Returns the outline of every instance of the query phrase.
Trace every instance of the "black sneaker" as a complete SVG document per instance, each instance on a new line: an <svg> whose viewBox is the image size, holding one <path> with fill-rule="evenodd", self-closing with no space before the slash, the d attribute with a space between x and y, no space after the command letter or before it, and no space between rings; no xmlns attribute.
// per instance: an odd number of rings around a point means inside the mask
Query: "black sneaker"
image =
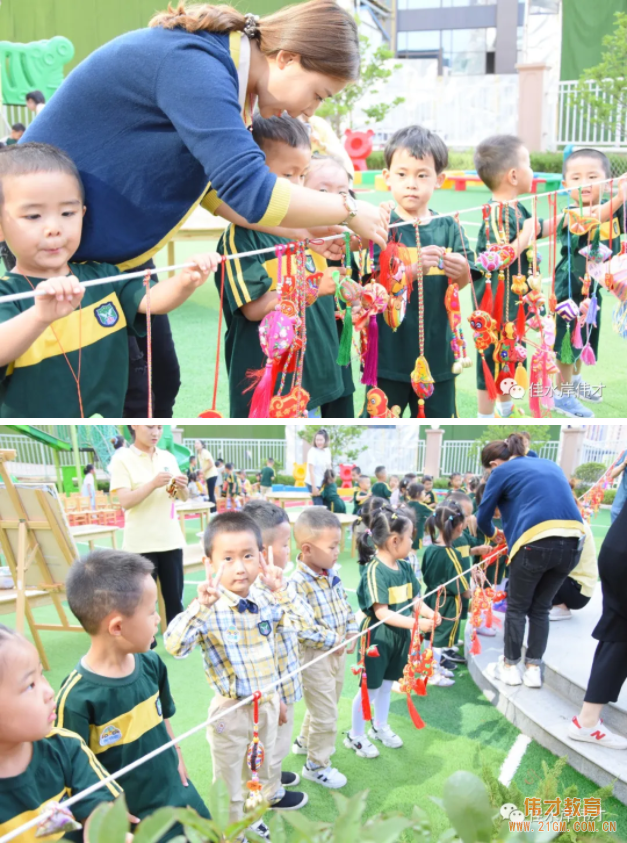
<svg viewBox="0 0 627 843"><path fill-rule="evenodd" d="M284 787L290 787L298 785L300 781L300 777L297 773L288 771L282 771L281 776L281 785Z"/></svg>
<svg viewBox="0 0 627 843"><path fill-rule="evenodd" d="M461 655L457 652L450 650L443 650L443 656L445 660L459 664L466 665L466 659Z"/></svg>
<svg viewBox="0 0 627 843"><path fill-rule="evenodd" d="M297 810L306 805L308 801L308 797L306 793L294 791L289 791L278 801L270 804L271 810L282 810L284 811Z"/></svg>
<svg viewBox="0 0 627 843"><path fill-rule="evenodd" d="M443 668L453 671L457 669L459 665L451 659L442 656L440 663Z"/></svg>

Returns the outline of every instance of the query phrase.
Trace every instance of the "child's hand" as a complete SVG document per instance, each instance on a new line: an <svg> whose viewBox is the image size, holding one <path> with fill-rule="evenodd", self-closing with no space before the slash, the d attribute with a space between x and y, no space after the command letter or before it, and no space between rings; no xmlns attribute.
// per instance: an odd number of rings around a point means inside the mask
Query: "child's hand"
<svg viewBox="0 0 627 843"><path fill-rule="evenodd" d="M335 295L336 289L336 282L333 276L335 272L339 272L341 278L346 277L346 269L342 267L335 267L333 268L327 268L324 272L318 284L318 296Z"/></svg>
<svg viewBox="0 0 627 843"><path fill-rule="evenodd" d="M282 569L272 564L266 562L262 553L260 556L260 564L261 572L260 577L270 590L274 592L279 590L284 587L283 573Z"/></svg>
<svg viewBox="0 0 627 843"><path fill-rule="evenodd" d="M469 267L468 262L464 256L455 252L446 252L442 260L443 268L448 278L454 282L458 282L468 280L469 276Z"/></svg>
<svg viewBox="0 0 627 843"><path fill-rule="evenodd" d="M279 717L278 722L279 726L287 724L288 720L287 715L287 707L286 703L282 700L280 700Z"/></svg>
<svg viewBox="0 0 627 843"><path fill-rule="evenodd" d="M423 273L426 274L432 267L437 267L441 259L445 253L445 249L442 247L432 245L421 248L422 265ZM416 270L415 275L417 275L417 265L413 264Z"/></svg>
<svg viewBox="0 0 627 843"><path fill-rule="evenodd" d="M220 582L223 575L226 563L222 562L215 576L198 585L197 594L197 598L201 605L208 607L213 606L219 598L221 593Z"/></svg>
<svg viewBox="0 0 627 843"><path fill-rule="evenodd" d="M466 526L469 530L472 536L476 536L477 530L477 524L476 517L474 514L466 517Z"/></svg>
<svg viewBox="0 0 627 843"><path fill-rule="evenodd" d="M350 643L346 645L345 650L347 654L351 655L355 652L357 643L357 638L354 638L354 640L350 642Z"/></svg>
<svg viewBox="0 0 627 843"><path fill-rule="evenodd" d="M419 629L423 632L431 632L434 627L434 621L433 619L421 617L419 620Z"/></svg>
<svg viewBox="0 0 627 843"><path fill-rule="evenodd" d="M178 767L178 772L184 787L188 787L188 776L181 749L177 746L177 751L179 760Z"/></svg>
<svg viewBox="0 0 627 843"><path fill-rule="evenodd" d="M188 480L186 476L181 474L174 477L174 481L179 488L187 488L188 484Z"/></svg>
<svg viewBox="0 0 627 843"><path fill-rule="evenodd" d="M619 176L619 184L618 195L621 202L627 202L627 173Z"/></svg>
<svg viewBox="0 0 627 843"><path fill-rule="evenodd" d="M477 546L473 549L475 550L475 555L479 555L481 556L485 555L489 553L491 549L490 545L479 545L481 546Z"/></svg>
<svg viewBox="0 0 627 843"><path fill-rule="evenodd" d="M222 256L217 253L207 253L193 256L188 261L194 266L183 269L180 274L181 282L183 286L195 289L205 283L210 274L216 271L222 260Z"/></svg>
<svg viewBox="0 0 627 843"><path fill-rule="evenodd" d="M153 477L151 482L154 489L157 489L168 485L172 479L172 474L167 471L162 471Z"/></svg>
<svg viewBox="0 0 627 843"><path fill-rule="evenodd" d="M344 228L340 226L328 226L313 228L305 232L305 237L310 238L308 247L328 260L339 261L345 253L343 237L336 240L326 241L320 243L316 243L316 239L321 239L334 234L343 234Z"/></svg>
<svg viewBox="0 0 627 843"><path fill-rule="evenodd" d="M74 276L60 277L48 279L38 284L36 289L39 294L45 291L46 295L39 295L35 297L34 311L37 318L47 325L72 313L79 305L84 295L85 290Z"/></svg>

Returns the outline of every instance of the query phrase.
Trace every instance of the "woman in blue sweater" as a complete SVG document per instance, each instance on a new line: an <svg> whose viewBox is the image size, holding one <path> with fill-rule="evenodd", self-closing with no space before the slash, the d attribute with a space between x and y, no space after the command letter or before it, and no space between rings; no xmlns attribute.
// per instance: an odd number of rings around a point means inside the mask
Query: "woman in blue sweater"
<svg viewBox="0 0 627 843"><path fill-rule="evenodd" d="M585 534L583 521L564 473L555 463L539 458L531 459L525 455L526 445L521 435L513 434L507 439L488 443L482 451L482 465L491 471L477 514L477 526L487 537L496 538L499 532L492 522L495 509L499 509L510 556L507 607L504 631L504 654L493 668L495 677L510 685L524 684L530 687L541 688L541 665L548 638L549 616L553 598L563 581L578 563ZM530 620L523 678L519 670L526 618Z"/></svg>
<svg viewBox="0 0 627 843"><path fill-rule="evenodd" d="M25 134L24 141L42 141L64 149L77 165L85 188L87 209L77 261L92 260L116 264L123 270L145 266L200 204L234 222L246 222L263 227L301 229L345 223L357 234L385 246L389 213L367 202L297 186L270 173L262 153L247 129L255 105L265 118L287 111L292 117L311 116L325 99L334 95L359 76L359 42L355 20L333 0L311 0L260 18L226 6L176 4L153 18L148 28L126 33L100 48L75 68ZM180 378L167 316L156 317L153 325L155 417L171 417ZM146 401L136 400L134 414L145 415ZM146 389L145 373L138 377L140 391Z"/></svg>

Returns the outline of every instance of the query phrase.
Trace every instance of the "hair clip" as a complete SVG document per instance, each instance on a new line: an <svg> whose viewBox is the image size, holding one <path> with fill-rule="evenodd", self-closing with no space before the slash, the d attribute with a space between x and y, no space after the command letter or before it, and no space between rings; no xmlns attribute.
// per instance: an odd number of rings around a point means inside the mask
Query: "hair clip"
<svg viewBox="0 0 627 843"><path fill-rule="evenodd" d="M450 521L454 520L455 515L449 515L448 520Z"/></svg>
<svg viewBox="0 0 627 843"><path fill-rule="evenodd" d="M365 529L365 534L368 536L372 536L372 531L368 528Z"/></svg>
<svg viewBox="0 0 627 843"><path fill-rule="evenodd" d="M250 38L256 38L259 34L259 16L248 12L244 17L245 22L243 30L244 34Z"/></svg>

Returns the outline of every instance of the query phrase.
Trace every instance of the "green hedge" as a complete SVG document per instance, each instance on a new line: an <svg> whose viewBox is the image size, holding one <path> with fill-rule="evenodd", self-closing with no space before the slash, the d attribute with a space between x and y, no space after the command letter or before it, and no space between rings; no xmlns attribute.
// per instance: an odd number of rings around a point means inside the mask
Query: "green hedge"
<svg viewBox="0 0 627 843"><path fill-rule="evenodd" d="M537 152L530 155L532 169L536 172L557 173L562 173L563 157L562 152ZM463 151L450 151L448 169L453 170L474 170L473 149ZM376 150L367 159L367 167L371 170L382 170L385 166L383 150Z"/></svg>
<svg viewBox="0 0 627 843"><path fill-rule="evenodd" d="M615 499L616 493L616 489L608 489L604 491L603 504L609 505L613 504Z"/></svg>

